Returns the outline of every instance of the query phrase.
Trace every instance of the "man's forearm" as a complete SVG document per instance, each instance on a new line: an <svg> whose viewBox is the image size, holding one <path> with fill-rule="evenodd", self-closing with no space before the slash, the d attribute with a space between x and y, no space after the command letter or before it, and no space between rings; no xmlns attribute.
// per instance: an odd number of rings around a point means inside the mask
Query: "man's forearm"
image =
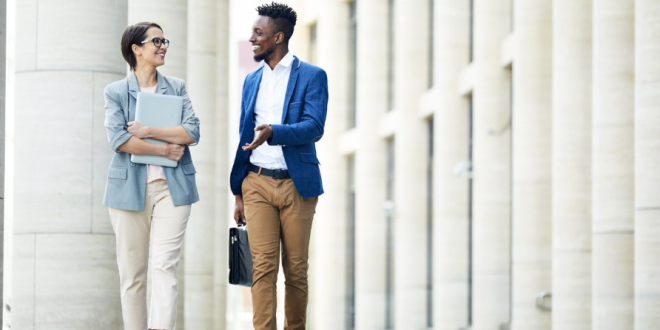
<svg viewBox="0 0 660 330"><path fill-rule="evenodd" d="M272 125L272 133L269 139L267 140L270 145L301 145L313 143L319 141L324 133L323 124L312 120L309 120L292 124Z"/></svg>

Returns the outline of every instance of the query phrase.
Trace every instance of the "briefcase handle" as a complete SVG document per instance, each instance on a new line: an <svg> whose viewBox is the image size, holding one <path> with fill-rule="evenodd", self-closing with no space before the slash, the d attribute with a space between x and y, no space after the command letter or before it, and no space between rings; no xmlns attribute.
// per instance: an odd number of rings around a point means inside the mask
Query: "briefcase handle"
<svg viewBox="0 0 660 330"><path fill-rule="evenodd" d="M244 227L246 227L245 229L247 229L246 224L245 220L242 218L240 218L237 224L238 229L239 228Z"/></svg>

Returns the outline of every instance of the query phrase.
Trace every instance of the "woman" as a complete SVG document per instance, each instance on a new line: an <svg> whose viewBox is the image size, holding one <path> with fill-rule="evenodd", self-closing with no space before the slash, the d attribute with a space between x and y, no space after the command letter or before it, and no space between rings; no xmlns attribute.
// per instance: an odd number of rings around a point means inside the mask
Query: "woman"
<svg viewBox="0 0 660 330"><path fill-rule="evenodd" d="M110 217L115 234L124 325L126 330L160 329L173 330L176 322L177 300L177 270L182 243L192 204L199 200L196 185L194 168L188 146L199 142L199 120L195 115L182 80L161 75L156 68L164 64L169 43L158 24L145 22L127 27L122 36L121 51L131 70L126 78L108 85L105 89L105 125L111 147L115 153L110 165L103 204L109 207ZM182 125L170 128L158 128L146 126L134 121L137 92L176 95L184 98ZM164 167L131 163L131 154L163 156L178 162L177 167ZM151 302L148 312L146 294L150 239L151 244L152 290ZM167 141L168 145L158 145L145 142L145 138Z"/></svg>

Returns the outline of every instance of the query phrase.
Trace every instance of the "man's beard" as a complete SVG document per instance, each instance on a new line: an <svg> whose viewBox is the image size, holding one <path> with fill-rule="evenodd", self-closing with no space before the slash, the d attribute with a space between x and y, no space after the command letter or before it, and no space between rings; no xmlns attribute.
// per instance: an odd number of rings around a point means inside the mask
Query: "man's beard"
<svg viewBox="0 0 660 330"><path fill-rule="evenodd" d="M256 62L262 62L260 61L267 59L272 53L273 55L274 49L272 48L270 48L261 54L255 54L254 57L253 57Z"/></svg>

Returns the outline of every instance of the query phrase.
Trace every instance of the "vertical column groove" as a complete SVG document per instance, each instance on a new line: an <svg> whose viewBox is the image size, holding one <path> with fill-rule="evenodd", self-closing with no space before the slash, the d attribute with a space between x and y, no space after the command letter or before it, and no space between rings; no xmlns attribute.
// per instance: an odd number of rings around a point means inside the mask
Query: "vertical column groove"
<svg viewBox="0 0 660 330"><path fill-rule="evenodd" d="M634 325L634 121L634 0L593 0L593 65L592 162L592 234L592 289L592 314L593 330L633 329Z"/></svg>
<svg viewBox="0 0 660 330"><path fill-rule="evenodd" d="M513 176L512 191L513 195L512 224L512 330L530 329L547 330L551 329L551 313L537 308L534 302L536 297L543 292L552 292L551 271L551 228L552 210L551 157L552 63L552 0L547 0L514 1L514 22L515 26L513 74L513 115L512 158Z"/></svg>

